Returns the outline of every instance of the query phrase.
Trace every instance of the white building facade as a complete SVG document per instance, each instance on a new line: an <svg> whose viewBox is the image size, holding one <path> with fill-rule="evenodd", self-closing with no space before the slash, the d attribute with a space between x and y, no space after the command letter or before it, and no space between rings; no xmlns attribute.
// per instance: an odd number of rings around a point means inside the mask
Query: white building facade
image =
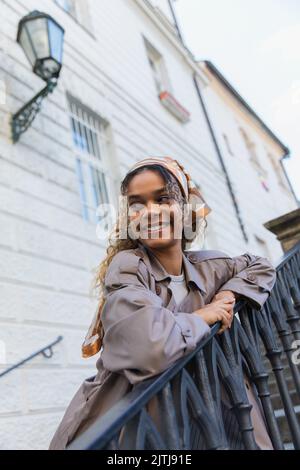
<svg viewBox="0 0 300 470"><path fill-rule="evenodd" d="M293 193L280 160L289 157L289 151L231 85L212 62L208 61L198 62L203 68L209 81L208 85L203 90L203 97L209 118L212 124L215 137L237 199L241 216L249 242L252 251L267 257L275 264L283 252L275 236L262 225L267 221L284 214L297 208L297 200Z"/></svg>
<svg viewBox="0 0 300 470"><path fill-rule="evenodd" d="M48 359L40 355L1 378L0 449L45 449L70 400L84 378L94 374L96 357L87 360L81 357L81 345L97 304L90 294L94 270L104 255L106 245L99 235L95 210L99 203L113 203L117 208L119 183L129 167L136 161L148 155L171 155L183 163L201 189L212 211L209 215L205 241L200 246L224 251L233 256L246 251L264 254L254 236L264 238L270 252L281 253L280 244L262 226L263 222L296 208L292 195L286 188L279 186L270 166L272 193L262 197L260 191L252 190L250 203L247 183L256 185L254 172L243 175L246 150L240 142L234 162L230 167L231 177L241 203L241 213L250 236L247 244L243 238L227 184L193 79L195 74L199 88L213 107L214 92L207 90L212 78L204 66L195 63L178 39L165 3L133 0L0 0L0 221L0 281L1 367L2 371L63 335L63 340L55 346L53 356ZM43 86L40 79L33 74L16 38L18 24L21 18L36 9L49 13L65 30L63 65L57 88L44 102L41 111L16 145L11 141L10 117ZM227 130L228 124L226 106L219 100L213 119L221 115L217 128ZM264 138L258 132L254 139L265 144ZM277 156L273 143L268 141L270 150Z"/></svg>

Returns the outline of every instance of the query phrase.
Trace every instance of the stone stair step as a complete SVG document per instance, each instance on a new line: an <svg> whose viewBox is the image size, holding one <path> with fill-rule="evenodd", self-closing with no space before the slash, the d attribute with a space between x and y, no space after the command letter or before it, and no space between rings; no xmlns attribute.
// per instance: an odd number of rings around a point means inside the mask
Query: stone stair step
<svg viewBox="0 0 300 470"><path fill-rule="evenodd" d="M279 395L279 390L276 383L273 383L269 384L269 390L272 398L274 397L278 397L276 396ZM295 385L292 377L288 377L290 378L286 378L286 382L288 389L290 393L295 391ZM299 400L299 398L296 394L294 399ZM293 404L295 405L300 404L298 401Z"/></svg>
<svg viewBox="0 0 300 470"><path fill-rule="evenodd" d="M292 442L286 442L288 443L284 443L284 449L287 450L294 450L294 446Z"/></svg>
<svg viewBox="0 0 300 470"><path fill-rule="evenodd" d="M274 409L279 409L283 407L282 401L279 393L277 393L271 396L271 398L272 404ZM300 398L296 390L297 389L289 389L289 393L292 400L294 406L300 405Z"/></svg>
<svg viewBox="0 0 300 470"><path fill-rule="evenodd" d="M284 410L285 409L282 408L275 410L275 416L277 419L281 434L284 443L291 443L292 439L290 431L287 420L285 414ZM294 406L294 408L298 419L299 425L300 427L300 405Z"/></svg>

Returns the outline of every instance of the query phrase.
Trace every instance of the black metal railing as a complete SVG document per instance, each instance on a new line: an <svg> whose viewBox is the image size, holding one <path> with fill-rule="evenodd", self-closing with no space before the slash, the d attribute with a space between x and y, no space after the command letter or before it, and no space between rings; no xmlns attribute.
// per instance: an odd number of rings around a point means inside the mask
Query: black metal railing
<svg viewBox="0 0 300 470"><path fill-rule="evenodd" d="M23 365L27 362L31 360L35 357L41 354L47 359L52 357L53 355L53 346L60 342L63 338L63 336L58 336L57 339L44 347L31 354L22 360L11 366L0 373L0 378L12 371Z"/></svg>
<svg viewBox="0 0 300 470"><path fill-rule="evenodd" d="M293 382L293 399L300 399L300 373L295 358L295 340L300 340L300 241L295 247L283 256L277 267L277 279L270 295L261 310L254 310L247 301L239 301L235 307L235 317L231 328L220 335L216 335L220 325L214 325L209 336L200 341L195 350L177 362L161 374L138 384L121 400L69 445L66 449L152 449L229 449L234 448L257 449L250 413L252 406L249 402L245 386L245 374L254 385L254 389L259 397L268 430L274 449L284 449L287 438L291 448L300 449L300 428L295 404L290 395L289 384ZM272 376L281 409L275 410L268 382ZM229 408L224 409L224 396L229 403ZM284 432L278 417L284 418Z"/></svg>

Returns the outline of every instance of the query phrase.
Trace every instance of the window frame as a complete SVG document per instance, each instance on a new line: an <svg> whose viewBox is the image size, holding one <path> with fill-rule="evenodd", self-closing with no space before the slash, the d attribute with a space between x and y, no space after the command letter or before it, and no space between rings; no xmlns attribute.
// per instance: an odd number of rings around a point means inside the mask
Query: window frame
<svg viewBox="0 0 300 470"><path fill-rule="evenodd" d="M80 0L53 0L56 5L60 8L68 15L79 25L89 34L94 38L93 29L92 18L90 12L90 5L85 5L84 14L83 13L83 5L78 3ZM63 2L72 2L73 7L71 11L64 7ZM84 0L87 2L88 4L88 0Z"/></svg>
<svg viewBox="0 0 300 470"><path fill-rule="evenodd" d="M278 185L287 191L290 192L290 188L289 187L288 182L281 164L280 163L273 154L268 151L267 150L267 155L271 163L273 171L274 171Z"/></svg>
<svg viewBox="0 0 300 470"><path fill-rule="evenodd" d="M158 96L161 92L166 91L172 93L172 88L170 80L167 69L165 60L163 56L144 35L143 37L144 45L145 47L148 61L151 71L152 76L156 89ZM159 76L160 80L157 79Z"/></svg>
<svg viewBox="0 0 300 470"><path fill-rule="evenodd" d="M111 177L111 163L112 137L109 123L91 109L69 94L67 94L67 102L73 151L75 160L77 178L79 185L79 190L82 216L85 221L95 224L99 222L96 211L100 203L111 204L115 207L117 202L116 193L116 179ZM76 142L77 138L82 140L82 146L80 146L79 140ZM104 181L105 184L101 186L100 179ZM103 195L104 199L100 200Z"/></svg>
<svg viewBox="0 0 300 470"><path fill-rule="evenodd" d="M262 166L259 158L257 154L257 147L254 141L250 138L248 134L243 127L240 126L239 128L241 136L242 136L243 142L247 150L249 156L249 160L254 167L258 175L262 175L263 177L267 177L268 173L266 169Z"/></svg>

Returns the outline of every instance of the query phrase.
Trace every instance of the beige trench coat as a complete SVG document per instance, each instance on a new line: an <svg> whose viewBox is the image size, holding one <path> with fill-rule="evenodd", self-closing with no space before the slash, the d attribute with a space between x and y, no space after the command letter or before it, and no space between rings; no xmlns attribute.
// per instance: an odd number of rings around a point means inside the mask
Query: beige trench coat
<svg viewBox="0 0 300 470"><path fill-rule="evenodd" d="M49 449L65 449L68 444L91 425L95 420L106 412L139 382L160 373L177 360L192 351L200 340L210 332L210 328L202 318L192 312L208 304L216 293L221 290L230 290L249 300L255 308L260 308L268 298L276 279L276 271L268 259L247 252L239 256L231 257L220 251L205 250L195 251L185 251L183 255L183 265L189 292L178 307L168 285L170 278L165 270L151 251L139 243L139 248L122 251L115 255L106 273L105 284L107 297L102 313L102 319L105 333L103 347L96 364L97 374L84 380L71 401L51 441ZM262 448L272 448L258 405L250 389L247 393L253 406L252 420L256 421L257 439L261 436Z"/></svg>

